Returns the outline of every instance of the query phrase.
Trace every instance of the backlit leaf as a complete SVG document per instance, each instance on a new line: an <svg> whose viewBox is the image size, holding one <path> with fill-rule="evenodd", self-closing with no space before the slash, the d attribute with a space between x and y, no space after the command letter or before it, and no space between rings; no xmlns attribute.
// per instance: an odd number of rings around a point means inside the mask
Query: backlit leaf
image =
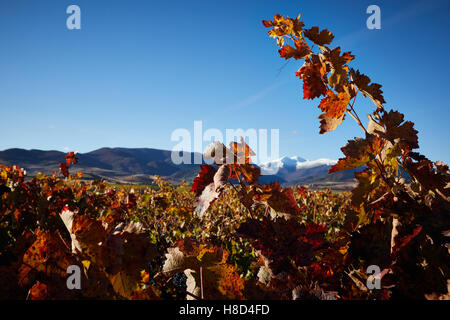
<svg viewBox="0 0 450 320"><path fill-rule="evenodd" d="M369 77L365 75L360 73L359 70L350 69L350 77L353 84L364 96L368 96L376 105L379 111L383 109L383 104L386 103L383 96L383 92L381 89L381 85L374 83L369 84L371 81Z"/></svg>
<svg viewBox="0 0 450 320"><path fill-rule="evenodd" d="M316 44L320 46L326 45L331 43L334 37L334 35L328 29L324 29L319 32L319 27L316 26L309 29L304 30L304 34L305 36Z"/></svg>

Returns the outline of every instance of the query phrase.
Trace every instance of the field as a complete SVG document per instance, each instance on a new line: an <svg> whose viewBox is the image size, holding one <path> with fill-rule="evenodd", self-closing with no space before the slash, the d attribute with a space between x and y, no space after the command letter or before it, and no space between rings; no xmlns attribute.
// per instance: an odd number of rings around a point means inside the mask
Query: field
<svg viewBox="0 0 450 320"><path fill-rule="evenodd" d="M174 186L160 179L154 186L113 185L104 182L86 182L73 175L67 179L40 176L26 182L19 168L3 167L1 176L8 185L14 185L13 189L2 195L2 209L1 240L2 282L6 299L43 298L42 293L47 298L121 298L148 297L154 294L166 298L186 298L186 279L181 266L174 278L164 276L162 272L166 263L164 255L175 246L200 244L199 254L214 254L210 258L219 259L210 266L205 262L205 277L209 276L209 268L224 268L223 272L234 271L220 276L236 277L235 281L254 283L263 264L262 260L251 246L251 242L236 235L240 225L250 218L250 214L240 202L235 189L230 186L225 189L222 195L200 219L195 213L195 197L188 186ZM99 221L108 225L104 231L107 239L114 233L113 225L124 223L129 227L141 224L142 228L137 234L146 234L144 239L136 237L130 246L138 244L151 251L153 258L148 264L129 261L128 269L119 271L122 282L116 282L107 271L103 254L91 250L93 243L86 243L87 256L71 249L71 236L61 218L71 210L83 218L76 234L77 240L83 233L92 241L89 237L94 228L100 228ZM349 208L350 201L349 193L334 193L329 190L319 191L309 191L303 187L292 188L294 197L303 213L298 222L330 226L323 236L329 241L335 241L344 223L345 213ZM98 291L90 286L74 295L62 288L68 264L78 261L85 267L82 283L93 281L90 274L94 274L104 281L112 283L111 291ZM266 219L278 215L266 205L260 204L252 210L253 219ZM225 298L229 294L238 294L240 298L243 292L234 293L208 288L209 298ZM133 233L121 231L119 236L129 238ZM120 250L110 253L120 260ZM134 258L140 260L145 256L135 253ZM14 213L7 210L12 206L16 207ZM50 257L43 253L49 249ZM102 235L98 234L96 240L101 240ZM104 250L119 249L114 246ZM73 231L78 220L74 219ZM129 254L126 250L123 258ZM90 261L87 267L85 261Z"/></svg>

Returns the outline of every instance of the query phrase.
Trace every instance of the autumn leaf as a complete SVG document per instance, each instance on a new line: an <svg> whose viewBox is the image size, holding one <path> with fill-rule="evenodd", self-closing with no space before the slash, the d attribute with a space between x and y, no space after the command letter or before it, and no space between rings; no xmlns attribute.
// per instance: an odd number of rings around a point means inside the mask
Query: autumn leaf
<svg viewBox="0 0 450 320"><path fill-rule="evenodd" d="M301 15L294 19L287 17L286 18L278 14L277 13L274 17L273 21L267 20L263 20L262 22L265 27L272 27L272 30L268 31L268 34L272 37L276 38L282 36L290 34L300 38L301 36L304 24L300 19Z"/></svg>
<svg viewBox="0 0 450 320"><path fill-rule="evenodd" d="M293 195L292 189L288 188L282 188L279 182L275 182L268 185L264 185L261 189L257 189L255 193L254 200L261 202L266 202L270 207L276 211L281 213L285 213L291 215L298 215L301 211Z"/></svg>
<svg viewBox="0 0 450 320"><path fill-rule="evenodd" d="M303 80L303 99L313 99L320 96L325 95L327 91L327 87L324 81L324 76L326 73L326 66L322 63L317 58L310 61L306 61L296 74L300 78Z"/></svg>
<svg viewBox="0 0 450 320"><path fill-rule="evenodd" d="M391 255L395 257L399 252L401 248L405 246L412 240L419 235L422 230L422 226L417 226L413 231L412 233L402 237L399 237L395 238L395 244L393 248L392 247L392 251Z"/></svg>
<svg viewBox="0 0 450 320"><path fill-rule="evenodd" d="M236 236L246 238L252 240L252 247L262 255L267 269L271 275L276 275L282 272L290 272L292 267L291 260L298 266L309 266L314 260L314 251L322 247L325 243L324 235L326 230L323 226L309 225L304 225L293 219L286 220L282 218L273 221L267 218L261 220L251 219L246 222L241 224L236 233Z"/></svg>
<svg viewBox="0 0 450 320"><path fill-rule="evenodd" d="M129 299L133 298L135 294L140 292L139 287L142 277L142 270L148 267L149 263L159 256L156 246L150 242L148 235L144 232L141 224L132 222L126 225L124 224L118 225L112 233L111 233L104 249L103 255L106 266L107 276L115 292L121 296ZM147 295L151 293L147 291ZM113 269L114 263L116 265Z"/></svg>
<svg viewBox="0 0 450 320"><path fill-rule="evenodd" d="M323 113L317 118L321 119L320 124L320 132L318 133L322 134L335 130L343 121L345 117L345 114L338 118L334 118L329 116L325 113Z"/></svg>
<svg viewBox="0 0 450 320"><path fill-rule="evenodd" d="M433 162L424 157L419 157L419 155L411 154L414 157L419 160L414 161L410 158L406 158L404 162L405 167L409 174L419 181L420 184L427 190L433 190L437 189L444 195L449 198L450 194L450 189L447 187L450 182L450 178L447 174L434 169Z"/></svg>
<svg viewBox="0 0 450 320"><path fill-rule="evenodd" d="M38 281L30 288L29 293L29 299L32 300L46 300L48 297L48 290L47 285Z"/></svg>
<svg viewBox="0 0 450 320"><path fill-rule="evenodd" d="M229 149L222 143L218 141L214 141L213 143L208 146L204 153L204 158L207 159L211 159L215 162L214 163L218 165L226 163L229 164L234 162L234 156L233 152Z"/></svg>
<svg viewBox="0 0 450 320"><path fill-rule="evenodd" d="M386 103L383 96L383 92L381 89L381 85L374 83L369 84L371 81L369 77L365 75L360 73L359 70L355 71L354 69L350 69L350 72L349 72L352 83L365 97L368 96L374 103L377 107L378 112L379 111L383 110L383 104Z"/></svg>
<svg viewBox="0 0 450 320"><path fill-rule="evenodd" d="M359 138L355 138L355 140L349 140L347 145L342 148L341 149L345 156L346 154L346 158L340 158L337 163L330 168L329 173L331 173L350 169L357 168L368 163L369 161L373 159L378 155L382 148L382 142L380 138L373 135L367 134L366 139Z"/></svg>
<svg viewBox="0 0 450 320"><path fill-rule="evenodd" d="M376 198L376 195L379 194L384 193L384 188L381 182L380 178L373 174L369 168L362 171L354 173L355 177L358 182L357 187L352 191L352 195L351 197L352 201L352 205L356 208L360 208L360 206L364 204L369 203L371 199ZM360 222L365 219L366 212L361 212L359 218Z"/></svg>
<svg viewBox="0 0 450 320"><path fill-rule="evenodd" d="M231 170L229 165L221 165L217 171L213 167L209 166L202 166L200 173L194 181L194 184L191 190L195 192L196 209L195 211L200 218L209 207L220 195L228 181L231 175Z"/></svg>
<svg viewBox="0 0 450 320"><path fill-rule="evenodd" d="M249 157L256 155L254 151L247 145L243 137L240 137L240 142L231 142L230 144L230 148L234 154L235 159L234 163L241 164L247 164L251 163L251 158Z"/></svg>
<svg viewBox="0 0 450 320"><path fill-rule="evenodd" d="M190 191L194 193L196 197L199 197L202 193L205 188L210 184L214 182L214 175L215 175L217 171L213 166L209 165L201 165L200 169L202 170L200 172L194 180Z"/></svg>
<svg viewBox="0 0 450 320"><path fill-rule="evenodd" d="M69 175L69 170L67 169L69 169L67 165L65 164L67 163L60 163L59 168L60 166L60 171L63 175L64 177L68 177Z"/></svg>
<svg viewBox="0 0 450 320"><path fill-rule="evenodd" d="M55 232L45 231L37 229L35 233L36 238L33 244L28 248L23 256L22 263L19 269L18 274L19 285L24 286L33 282L40 273L41 273L49 277L57 278L64 282L67 275L66 271L69 266L76 263L76 260L70 254L70 252L61 239Z"/></svg>
<svg viewBox="0 0 450 320"><path fill-rule="evenodd" d="M261 171L260 168L255 166L251 164L240 164L238 168L243 175L245 180L248 184L252 184L256 182L261 175Z"/></svg>
<svg viewBox="0 0 450 320"><path fill-rule="evenodd" d="M434 163L438 171L442 172L443 173L447 173L448 175L449 171L449 166L443 162L439 160Z"/></svg>
<svg viewBox="0 0 450 320"><path fill-rule="evenodd" d="M354 59L354 56L349 52L345 52L341 55L340 47L337 47L331 50L323 46L323 54L320 55L327 64L331 68L331 72L328 78L328 84L339 92L344 91L344 87L348 82L348 67L346 64Z"/></svg>
<svg viewBox="0 0 450 320"><path fill-rule="evenodd" d="M352 233L352 240L349 249L349 254L354 258L358 258L364 261L364 266L366 267L373 264L377 265L382 269L390 265L391 261L391 248L390 241L391 237L392 225L387 222L377 221L377 222L362 226L362 227Z"/></svg>
<svg viewBox="0 0 450 320"><path fill-rule="evenodd" d="M345 113L350 99L350 96L345 92L340 92L336 95L332 90L327 90L327 97L323 98L320 103L319 107L324 113L319 116L319 119L321 119L320 126L320 134L335 130L340 123L344 120Z"/></svg>
<svg viewBox="0 0 450 320"><path fill-rule="evenodd" d="M319 32L319 27L316 26L309 29L304 30L304 35L313 42L318 45L321 46L328 44L330 44L334 38L334 35L328 29L324 29Z"/></svg>
<svg viewBox="0 0 450 320"><path fill-rule="evenodd" d="M341 92L336 95L332 90L327 90L327 97L322 99L319 108L331 118L341 118L345 114L348 103L349 103L350 97L346 92Z"/></svg>
<svg viewBox="0 0 450 320"><path fill-rule="evenodd" d="M116 294L124 298L130 299L138 288L141 278L141 271L146 268L151 261L158 255L155 245L151 244L147 234L142 229L142 225L136 222L124 223L120 223L116 226L108 233L106 228L101 221L95 219L77 215L73 221L72 231L75 235L77 240L80 244L84 255L104 271L105 280L110 282L112 288Z"/></svg>
<svg viewBox="0 0 450 320"><path fill-rule="evenodd" d="M77 164L78 162L78 160L76 156L77 153L75 152L71 152L65 155L65 157L67 166L68 166L72 163L73 164Z"/></svg>
<svg viewBox="0 0 450 320"><path fill-rule="evenodd" d="M196 197L196 207L195 211L198 216L202 218L203 215L209 207L220 195L220 193L216 191L214 183L210 183L203 191L202 194L198 197Z"/></svg>
<svg viewBox="0 0 450 320"><path fill-rule="evenodd" d="M62 210L60 214L61 219L69 232L71 237L71 243L72 253L80 252L82 251L81 247L76 238L75 234L72 233L73 219L74 221L75 214L74 212L70 210L68 206L65 206Z"/></svg>
<svg viewBox="0 0 450 320"><path fill-rule="evenodd" d="M92 261L101 265L103 264L102 247L106 241L107 233L101 221L86 215L75 215L72 222L72 227L69 231L72 239L72 248L88 256Z"/></svg>
<svg viewBox="0 0 450 320"><path fill-rule="evenodd" d="M295 43L295 48L294 48L289 45L285 45L280 49L278 50L281 57L286 59L294 58L295 60L307 58L311 53L311 51L306 43L303 42L298 40L295 40L294 45Z"/></svg>
<svg viewBox="0 0 450 320"><path fill-rule="evenodd" d="M250 188L246 189L242 188L239 191L238 189L237 195L241 203L247 208L249 212L252 212L252 209L254 202L253 198L255 194L255 190L254 188Z"/></svg>
<svg viewBox="0 0 450 320"><path fill-rule="evenodd" d="M176 273L184 272L188 278L187 281L187 289L191 294L199 296L201 283L200 274L200 268L202 268L202 276L204 291L204 297L207 299L243 299L242 291L244 287L244 280L240 278L235 267L226 263L228 256L228 252L220 248L197 243L190 240L181 240L176 243L176 247L169 248L162 271L165 275L170 276ZM186 298L192 298L190 295Z"/></svg>
<svg viewBox="0 0 450 320"><path fill-rule="evenodd" d="M381 122L385 127L385 131L381 132L377 131L380 136L388 140L393 143L397 143L398 142L401 148L408 151L419 147L418 142L418 137L417 135L418 131L414 129L414 123L409 121L404 122L404 115L397 111L390 110L389 112L384 112L381 118Z"/></svg>

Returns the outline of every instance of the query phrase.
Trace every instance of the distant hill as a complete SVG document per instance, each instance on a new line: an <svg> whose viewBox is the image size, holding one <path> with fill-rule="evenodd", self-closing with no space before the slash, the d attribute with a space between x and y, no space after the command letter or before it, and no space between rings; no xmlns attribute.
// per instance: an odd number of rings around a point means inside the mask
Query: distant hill
<svg viewBox="0 0 450 320"><path fill-rule="evenodd" d="M72 168L72 172L83 171L85 179L104 179L116 183L129 183L144 184L151 183L157 175L173 183L177 184L183 181L192 182L200 170L200 164L174 164L171 159L171 151L147 148L102 148L91 152L78 154L79 163ZM348 171L332 174L328 174L329 167L336 161L327 159L308 161L299 157L285 157L261 165L261 170L266 171L270 168L275 168L276 174L264 175L260 178L260 183L267 183L278 181L285 185L307 184L318 187L331 187L335 189L348 189L354 184L353 171ZM7 165L17 165L26 169L29 176L35 176L39 171L48 174L59 170L59 163L63 162L65 153L58 151L26 150L17 148L0 151L0 163ZM194 153L187 153L193 162Z"/></svg>
<svg viewBox="0 0 450 320"><path fill-rule="evenodd" d="M87 153L82 153L76 154L80 162L71 169L73 172L82 171L86 179L106 179L112 182L123 183L151 183L156 175L162 176L172 182L179 183L184 179L189 181L195 177L199 171L200 165L187 165L189 164L175 165L171 160L171 151L146 148L103 148ZM0 151L0 163L8 165L16 164L26 169L29 176L35 176L39 171L49 175L54 171L59 169L59 163L63 162L65 153L57 151L27 150L20 149L9 149L4 151ZM193 154L189 154L192 160Z"/></svg>

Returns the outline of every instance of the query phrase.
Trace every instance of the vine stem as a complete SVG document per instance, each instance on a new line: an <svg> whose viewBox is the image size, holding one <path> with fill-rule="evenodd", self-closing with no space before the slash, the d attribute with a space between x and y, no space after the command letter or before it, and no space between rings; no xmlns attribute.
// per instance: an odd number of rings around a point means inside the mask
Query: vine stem
<svg viewBox="0 0 450 320"><path fill-rule="evenodd" d="M199 297L196 295L187 291L186 290L186 294L198 300L204 300L200 297Z"/></svg>
<svg viewBox="0 0 450 320"><path fill-rule="evenodd" d="M201 297L202 301L204 299L203 282L203 277L202 266L200 266L200 274L201 290Z"/></svg>
<svg viewBox="0 0 450 320"><path fill-rule="evenodd" d="M347 109L347 111L357 123L357 124L361 127L367 136L368 132L362 123L355 109L354 110L354 106L356 99L357 95L359 91L357 89L355 96L351 105L349 105L350 109L351 110ZM377 166L380 171L381 176L386 185L390 188L390 186L385 176L385 170L384 166L381 161L381 157L379 153L378 155L379 159L376 158L374 159Z"/></svg>
<svg viewBox="0 0 450 320"><path fill-rule="evenodd" d="M358 94L360 92L357 90L354 98L352 104L349 104L350 110L348 108L347 111L357 123L363 130L366 134L368 133L362 122L359 117L357 113L354 109L354 105Z"/></svg>

